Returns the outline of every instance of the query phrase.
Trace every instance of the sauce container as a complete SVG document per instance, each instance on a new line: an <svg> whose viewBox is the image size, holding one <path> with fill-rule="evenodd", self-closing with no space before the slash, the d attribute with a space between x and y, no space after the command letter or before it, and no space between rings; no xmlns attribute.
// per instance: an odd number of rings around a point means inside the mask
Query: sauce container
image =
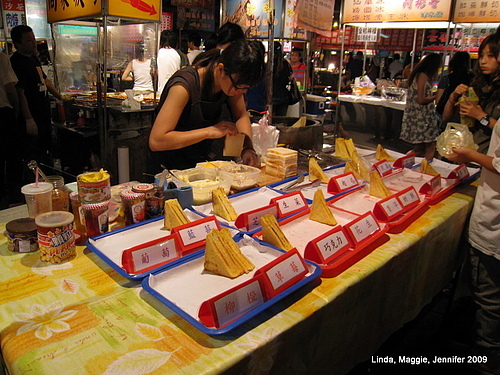
<svg viewBox="0 0 500 375"><path fill-rule="evenodd" d="M6 224L6 232L8 243L8 250L15 252L24 253L33 252L38 250L37 233L37 227L34 219L30 218L22 218L20 219L16 219L11 221Z"/></svg>
<svg viewBox="0 0 500 375"><path fill-rule="evenodd" d="M35 220L37 226L38 242L40 253L40 257L42 261L53 263L59 263L72 258L76 255L75 238L73 231L74 216L72 213L63 211L53 211L38 215Z"/></svg>
<svg viewBox="0 0 500 375"><path fill-rule="evenodd" d="M124 189L120 194L124 214L125 218L125 224L129 225L143 221L144 221L145 217L145 207L146 195L143 193L134 192L132 189Z"/></svg>

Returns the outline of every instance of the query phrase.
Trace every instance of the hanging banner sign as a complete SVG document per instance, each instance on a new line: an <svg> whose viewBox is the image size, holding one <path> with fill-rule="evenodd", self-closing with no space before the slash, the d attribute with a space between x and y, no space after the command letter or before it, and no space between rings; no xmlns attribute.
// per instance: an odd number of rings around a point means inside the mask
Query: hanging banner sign
<svg viewBox="0 0 500 375"><path fill-rule="evenodd" d="M479 3L477 0L455 0L455 9L452 21L456 23L497 23L500 19L500 6L498 0L484 0Z"/></svg>
<svg viewBox="0 0 500 375"><path fill-rule="evenodd" d="M223 18L223 23L228 22L236 23L242 27L246 37L252 38L267 37L268 35L268 13L270 10L270 4L268 0L249 0L240 2L240 0L225 0L225 15ZM275 3L274 36L277 38L282 37L282 19L283 3L280 1L276 1Z"/></svg>
<svg viewBox="0 0 500 375"><path fill-rule="evenodd" d="M287 0L285 3L284 29L283 34L283 38L300 39L307 39L307 31L304 29L298 26L296 13L297 9L297 5L299 0Z"/></svg>
<svg viewBox="0 0 500 375"><path fill-rule="evenodd" d="M47 21L50 23L61 21L100 15L102 12L102 4L101 0L91 1L73 1L47 0Z"/></svg>
<svg viewBox="0 0 500 375"><path fill-rule="evenodd" d="M176 6L192 9L201 9L212 10L214 6L214 0L171 0L171 5Z"/></svg>
<svg viewBox="0 0 500 375"><path fill-rule="evenodd" d="M92 16L106 15L124 18L130 18L160 22L161 4L161 0L101 0L87 1L47 0L47 18L49 23L75 19L83 19Z"/></svg>
<svg viewBox="0 0 500 375"><path fill-rule="evenodd" d="M10 33L13 27L20 25L27 25L26 19L25 8L24 0L2 0L1 3L2 5L3 23L6 35L6 37L10 39Z"/></svg>
<svg viewBox="0 0 500 375"><path fill-rule="evenodd" d="M332 30L332 22L334 11L335 1L323 0L300 0L298 3L296 13L298 26L321 35L331 36Z"/></svg>
<svg viewBox="0 0 500 375"><path fill-rule="evenodd" d="M431 21L449 21L451 13L451 0L379 0L375 1L371 0L353 0L344 2L343 18L342 19L343 23L374 22L408 22Z"/></svg>
<svg viewBox="0 0 500 375"><path fill-rule="evenodd" d="M381 29L376 28L364 27L360 27L355 30L357 30L357 34L356 41L359 42L377 42L378 40L379 34L379 30Z"/></svg>

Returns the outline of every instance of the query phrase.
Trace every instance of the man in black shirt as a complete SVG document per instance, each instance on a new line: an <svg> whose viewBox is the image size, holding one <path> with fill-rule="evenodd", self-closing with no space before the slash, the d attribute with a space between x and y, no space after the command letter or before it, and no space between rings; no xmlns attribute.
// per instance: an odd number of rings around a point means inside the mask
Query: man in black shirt
<svg viewBox="0 0 500 375"><path fill-rule="evenodd" d="M20 120L26 128L29 140L27 147L25 149L28 153L27 157L34 158L47 163L49 155L51 142L51 122L50 101L48 95L48 91L57 98L62 99L61 95L43 71L40 62L37 57L37 43L33 31L29 26L23 25L15 26L11 31L11 38L17 51L10 58L12 67L18 79L16 86L20 99L20 107L21 111Z"/></svg>

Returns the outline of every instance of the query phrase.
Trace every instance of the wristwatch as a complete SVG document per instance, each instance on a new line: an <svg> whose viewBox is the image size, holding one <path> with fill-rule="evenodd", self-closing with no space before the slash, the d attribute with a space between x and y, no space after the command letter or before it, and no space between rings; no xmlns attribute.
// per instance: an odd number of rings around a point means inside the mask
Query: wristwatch
<svg viewBox="0 0 500 375"><path fill-rule="evenodd" d="M484 126L488 127L489 125L490 120L490 116L488 115L487 115L483 117L479 120L479 123L483 126Z"/></svg>

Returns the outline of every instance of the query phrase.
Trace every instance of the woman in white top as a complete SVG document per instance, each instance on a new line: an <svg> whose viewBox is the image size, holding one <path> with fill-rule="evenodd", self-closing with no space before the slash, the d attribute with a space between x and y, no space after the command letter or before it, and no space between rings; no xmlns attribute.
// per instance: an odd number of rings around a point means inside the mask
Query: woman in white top
<svg viewBox="0 0 500 375"><path fill-rule="evenodd" d="M141 41L135 44L135 58L127 66L122 76L122 81L134 81L133 90L138 91L153 91L152 73L151 66L151 60L144 57L144 45Z"/></svg>

